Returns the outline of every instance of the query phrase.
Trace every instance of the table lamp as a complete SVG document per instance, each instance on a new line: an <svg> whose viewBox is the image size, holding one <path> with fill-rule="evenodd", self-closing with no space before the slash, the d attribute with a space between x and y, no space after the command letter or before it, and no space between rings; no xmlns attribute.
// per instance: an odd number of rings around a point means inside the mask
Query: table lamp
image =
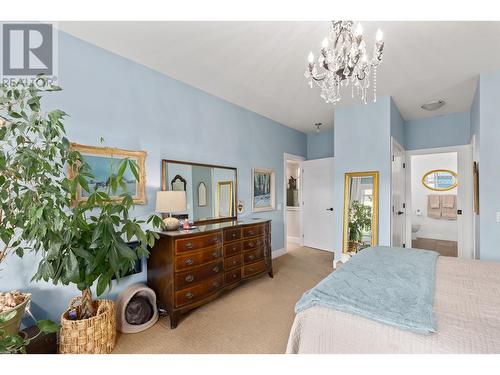
<svg viewBox="0 0 500 375"><path fill-rule="evenodd" d="M165 229L168 231L178 230L179 226L179 220L171 216L172 212L173 213L185 212L187 208L186 199L186 195L185 191L158 191L156 197L156 212L161 213L168 213L170 216L164 219Z"/></svg>

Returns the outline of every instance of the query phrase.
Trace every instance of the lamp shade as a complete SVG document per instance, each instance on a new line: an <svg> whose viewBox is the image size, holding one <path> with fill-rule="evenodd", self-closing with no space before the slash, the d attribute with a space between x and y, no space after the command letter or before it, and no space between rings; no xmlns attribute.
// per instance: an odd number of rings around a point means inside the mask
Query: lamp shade
<svg viewBox="0 0 500 375"><path fill-rule="evenodd" d="M158 191L156 197L156 212L161 213L171 213L182 212L186 211L187 207L186 202L186 195L185 191Z"/></svg>

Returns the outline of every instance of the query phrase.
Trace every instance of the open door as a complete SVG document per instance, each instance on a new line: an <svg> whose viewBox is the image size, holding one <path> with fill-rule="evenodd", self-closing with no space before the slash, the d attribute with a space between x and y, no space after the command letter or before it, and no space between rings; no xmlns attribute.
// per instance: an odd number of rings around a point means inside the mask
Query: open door
<svg viewBox="0 0 500 375"><path fill-rule="evenodd" d="M392 232L391 245L397 247L411 247L411 245L406 246L405 242L406 218L406 206L405 202L406 196L406 176L405 169L406 165L405 158L405 151L402 146L393 139L392 140L392 221Z"/></svg>
<svg viewBox="0 0 500 375"><path fill-rule="evenodd" d="M334 244L334 217L333 179L334 157L304 161L302 164L302 182L303 190L302 201L303 245L309 247L333 252Z"/></svg>

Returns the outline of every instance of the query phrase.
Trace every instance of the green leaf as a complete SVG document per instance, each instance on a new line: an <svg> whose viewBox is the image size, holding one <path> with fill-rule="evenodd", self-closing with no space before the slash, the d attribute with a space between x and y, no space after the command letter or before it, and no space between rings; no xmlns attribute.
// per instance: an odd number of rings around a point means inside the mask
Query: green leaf
<svg viewBox="0 0 500 375"><path fill-rule="evenodd" d="M128 165L128 159L122 159L120 162L117 174L117 178L119 179L122 179L124 173Z"/></svg>
<svg viewBox="0 0 500 375"><path fill-rule="evenodd" d="M0 314L0 323L3 323L8 321L14 318L17 314L17 310L11 310L11 311L4 313Z"/></svg>
<svg viewBox="0 0 500 375"><path fill-rule="evenodd" d="M37 326L40 330L41 332L46 333L51 333L56 332L59 330L60 326L53 322L49 320L39 320L41 321L37 321Z"/></svg>
<svg viewBox="0 0 500 375"><path fill-rule="evenodd" d="M136 163L134 160L130 159L126 159L124 160L128 160L128 163L133 174L136 180L137 181L141 180L140 179Z"/></svg>
<svg viewBox="0 0 500 375"><path fill-rule="evenodd" d="M87 192L90 192L90 189L88 183L85 178L81 175L78 175L78 182L82 188L83 189Z"/></svg>
<svg viewBox="0 0 500 375"><path fill-rule="evenodd" d="M129 246L124 243L120 243L120 242L116 244L116 248L117 248L119 254L124 257L130 260L136 260L137 258L136 254Z"/></svg>
<svg viewBox="0 0 500 375"><path fill-rule="evenodd" d="M111 278L105 274L102 274L99 278L97 283L96 292L99 297L101 295L105 292L106 288L110 282L111 280Z"/></svg>

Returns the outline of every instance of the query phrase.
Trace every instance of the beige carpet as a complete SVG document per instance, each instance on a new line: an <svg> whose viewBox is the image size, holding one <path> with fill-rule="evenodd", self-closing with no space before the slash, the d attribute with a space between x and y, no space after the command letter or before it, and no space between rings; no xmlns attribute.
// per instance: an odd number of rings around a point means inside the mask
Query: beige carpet
<svg viewBox="0 0 500 375"><path fill-rule="evenodd" d="M161 318L159 322L146 331L135 334L122 334L118 336L115 353L284 353L294 316L294 305L304 292L315 285L332 271L332 253L301 247L293 247L284 255L273 260L274 280L265 275L258 279L240 286L208 304L190 312L180 321L176 329L170 330L168 318Z"/></svg>

